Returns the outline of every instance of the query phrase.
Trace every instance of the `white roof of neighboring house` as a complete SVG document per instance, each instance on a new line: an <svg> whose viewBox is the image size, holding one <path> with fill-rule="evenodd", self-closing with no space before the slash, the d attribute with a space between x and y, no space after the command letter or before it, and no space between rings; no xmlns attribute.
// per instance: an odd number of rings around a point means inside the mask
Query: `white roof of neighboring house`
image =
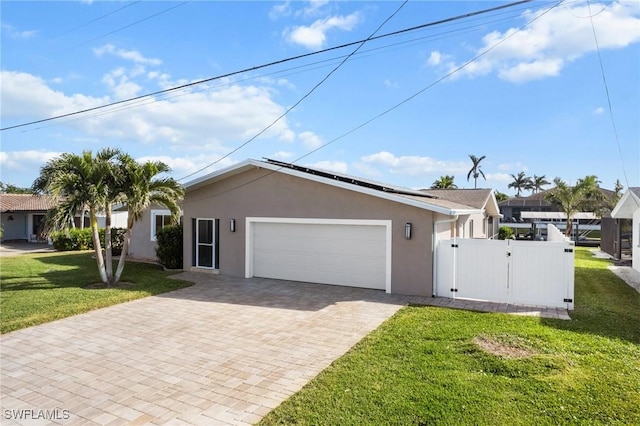
<svg viewBox="0 0 640 426"><path fill-rule="evenodd" d="M447 200L440 199L433 195L419 191L380 183L345 175L331 171L326 171L274 161L263 161L248 159L229 167L216 171L186 183L184 186L187 192L241 173L254 168L259 168L290 175L328 185L345 189L404 204L450 216L459 215L479 214L484 213L482 209Z"/></svg>
<svg viewBox="0 0 640 426"><path fill-rule="evenodd" d="M566 214L563 212L544 212L526 211L522 211L520 216L524 219L566 219ZM593 220L599 218L592 212L577 212L572 215L572 219Z"/></svg>
<svg viewBox="0 0 640 426"><path fill-rule="evenodd" d="M640 187L631 187L621 198L616 205L611 213L611 217L618 219L633 219L633 213L639 209L640 209Z"/></svg>

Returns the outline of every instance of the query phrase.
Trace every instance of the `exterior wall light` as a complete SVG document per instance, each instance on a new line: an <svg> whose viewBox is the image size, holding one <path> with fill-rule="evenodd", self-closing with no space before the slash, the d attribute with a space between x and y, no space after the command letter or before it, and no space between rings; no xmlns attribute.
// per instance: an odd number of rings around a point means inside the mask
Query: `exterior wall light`
<svg viewBox="0 0 640 426"><path fill-rule="evenodd" d="M236 224L235 219L231 219L230 222L230 232L235 232L236 230Z"/></svg>
<svg viewBox="0 0 640 426"><path fill-rule="evenodd" d="M405 239L410 240L412 236L412 223L406 223L405 228Z"/></svg>

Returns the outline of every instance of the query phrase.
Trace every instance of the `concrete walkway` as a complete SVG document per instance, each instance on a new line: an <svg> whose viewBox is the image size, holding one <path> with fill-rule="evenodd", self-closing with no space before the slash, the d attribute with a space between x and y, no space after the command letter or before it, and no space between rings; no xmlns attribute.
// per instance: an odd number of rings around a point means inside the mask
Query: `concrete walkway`
<svg viewBox="0 0 640 426"><path fill-rule="evenodd" d="M12 257L27 253L50 252L56 251L52 246L45 243L14 242L4 242L0 244L0 257Z"/></svg>
<svg viewBox="0 0 640 426"><path fill-rule="evenodd" d="M436 298L405 297L386 294L380 291L259 279L243 279L198 273L181 273L181 278L196 282L194 286L169 293L130 302L10 333L0 337L1 381L1 425L91 425L170 424L238 425L253 424L295 392L403 306L410 303L559 318L559 311Z"/></svg>

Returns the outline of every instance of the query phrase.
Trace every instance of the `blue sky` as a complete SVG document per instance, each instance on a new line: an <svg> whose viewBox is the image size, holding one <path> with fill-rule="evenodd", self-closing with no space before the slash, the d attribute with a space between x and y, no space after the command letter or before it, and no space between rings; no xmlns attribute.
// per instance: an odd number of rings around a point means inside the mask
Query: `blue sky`
<svg viewBox="0 0 640 426"><path fill-rule="evenodd" d="M118 147L140 160L162 160L173 168L172 176L184 181L249 158L276 158L413 188L429 187L441 175L454 175L459 188L474 186L465 179L471 165L468 155L486 156L481 165L487 179L477 183L513 195L510 174L558 176L571 183L587 174L597 174L603 188L612 188L617 178L626 186L640 186L640 1L539 1L367 42L301 103L267 131L233 154L228 154L258 134L304 96L358 47L353 46L219 79L135 103L1 132L1 181L29 187L46 161L62 153ZM3 128L94 107L367 38L396 11L400 10L375 34L380 35L507 3L483 1L439 1L379 2L354 1L229 2L7 1L1 2L1 119ZM182 179L215 161L204 172Z"/></svg>

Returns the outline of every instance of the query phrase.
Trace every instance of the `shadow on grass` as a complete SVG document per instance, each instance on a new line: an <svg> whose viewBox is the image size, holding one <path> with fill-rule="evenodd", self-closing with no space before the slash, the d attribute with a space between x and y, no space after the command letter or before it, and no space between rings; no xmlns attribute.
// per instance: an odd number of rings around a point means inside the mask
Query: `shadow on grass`
<svg viewBox="0 0 640 426"><path fill-rule="evenodd" d="M572 321L562 321L543 319L541 323L555 328L582 333L587 333L604 337L621 339L636 344L640 344L640 294L605 267L610 263L605 260L586 258L578 261L581 266L575 266L575 310L570 313Z"/></svg>
<svg viewBox="0 0 640 426"><path fill-rule="evenodd" d="M47 290L57 288L85 288L90 285L101 282L93 252L63 252L65 253L23 255L4 262L1 274L2 282L1 286L3 291L40 290ZM148 279L147 274L156 272L166 276L159 265L127 261L121 281L136 283L140 282L148 284L152 283L154 279ZM136 290L138 285L124 287L110 287L109 290ZM114 273L117 266L117 259L113 260Z"/></svg>

